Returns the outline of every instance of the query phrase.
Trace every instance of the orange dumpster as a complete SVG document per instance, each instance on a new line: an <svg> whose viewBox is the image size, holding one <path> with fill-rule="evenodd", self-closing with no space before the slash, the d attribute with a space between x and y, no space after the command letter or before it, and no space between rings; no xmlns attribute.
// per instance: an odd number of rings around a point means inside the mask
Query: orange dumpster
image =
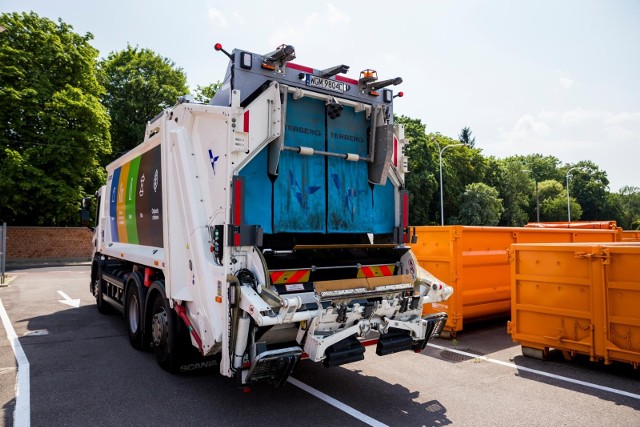
<svg viewBox="0 0 640 427"><path fill-rule="evenodd" d="M445 302L424 305L423 314L431 314L444 311L448 313L448 320L445 329L453 336L463 329L463 321L509 314L511 305L510 269L508 255L508 251L512 243L561 242L616 242L616 230L565 229L510 227L444 226L421 226L415 227L419 241L411 246L420 265L440 279L454 288L454 294Z"/></svg>
<svg viewBox="0 0 640 427"><path fill-rule="evenodd" d="M617 222L614 220L610 220L608 221L583 221L561 222L531 222L526 224L525 227L542 228L567 228L590 229L617 229Z"/></svg>
<svg viewBox="0 0 640 427"><path fill-rule="evenodd" d="M640 244L610 243L590 243L586 244L517 244L512 246L511 259L511 320L508 324L508 330L514 341L520 343L525 355L545 358L551 348L561 350L567 359L577 354L587 354L592 361L603 360L606 364L616 361L631 363L637 368L640 363L640 270Z"/></svg>
<svg viewBox="0 0 640 427"><path fill-rule="evenodd" d="M631 231L623 230L621 233L620 241L623 242L640 242L640 230Z"/></svg>

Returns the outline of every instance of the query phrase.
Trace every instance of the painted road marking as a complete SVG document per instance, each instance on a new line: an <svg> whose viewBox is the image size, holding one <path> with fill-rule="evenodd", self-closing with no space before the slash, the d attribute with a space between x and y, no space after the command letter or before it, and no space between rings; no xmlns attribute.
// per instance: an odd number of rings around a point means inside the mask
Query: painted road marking
<svg viewBox="0 0 640 427"><path fill-rule="evenodd" d="M66 293L60 290L56 292L63 298L65 299L61 300L58 300L58 302L68 305L72 307L77 308L80 306L80 299L73 299L69 297Z"/></svg>
<svg viewBox="0 0 640 427"><path fill-rule="evenodd" d="M445 350L469 357L508 367L546 377L582 386L616 394L635 399L640 400L640 395L600 385L587 382L542 371L517 365L510 362L506 362L495 359L488 358L488 357L433 344L429 343L427 346L442 350Z"/></svg>
<svg viewBox="0 0 640 427"><path fill-rule="evenodd" d="M14 426L19 427L26 427L30 426L30 365L8 316L1 299L0 300L0 318L1 318L16 359L18 366L16 381L16 402L14 412Z"/></svg>
<svg viewBox="0 0 640 427"><path fill-rule="evenodd" d="M387 425L376 420L349 406L309 386L294 378L289 377L288 382L295 386L320 399L340 410L350 415L368 425L378 427L387 427Z"/></svg>

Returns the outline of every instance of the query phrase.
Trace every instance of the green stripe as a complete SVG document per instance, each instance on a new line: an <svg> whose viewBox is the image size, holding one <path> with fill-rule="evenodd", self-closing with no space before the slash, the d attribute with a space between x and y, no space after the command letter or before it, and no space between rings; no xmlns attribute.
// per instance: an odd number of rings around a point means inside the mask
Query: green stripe
<svg viewBox="0 0 640 427"><path fill-rule="evenodd" d="M135 244L139 244L136 221L136 201L139 182L138 174L141 157L140 156L133 159L130 163L130 167L126 187L125 212L127 233L128 235L128 243Z"/></svg>

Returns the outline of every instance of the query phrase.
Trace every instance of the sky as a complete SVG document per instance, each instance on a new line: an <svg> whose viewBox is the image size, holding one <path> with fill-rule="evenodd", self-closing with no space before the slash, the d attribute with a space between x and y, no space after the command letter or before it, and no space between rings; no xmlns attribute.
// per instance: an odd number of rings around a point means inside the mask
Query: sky
<svg viewBox="0 0 640 427"><path fill-rule="evenodd" d="M294 1L140 0L95 2L84 0L0 0L0 12L35 11L38 15L70 24L78 34L93 33L92 45L99 50L102 58L129 45L148 48L169 59L186 72L190 88L223 80L228 58L212 48L219 41L227 51L237 48L264 54L285 43L296 47L296 63L320 69L342 64L350 65L348 76L357 79L361 69L376 69L381 80L401 76L404 82L393 89L404 92L404 98L396 98L394 113L421 119L428 132L437 132L457 139L462 127L469 126L483 155L500 157L540 153L555 156L564 164L590 159L608 174L612 193L627 185L640 187L640 0L549 0L523 1L506 0L338 1Z"/></svg>

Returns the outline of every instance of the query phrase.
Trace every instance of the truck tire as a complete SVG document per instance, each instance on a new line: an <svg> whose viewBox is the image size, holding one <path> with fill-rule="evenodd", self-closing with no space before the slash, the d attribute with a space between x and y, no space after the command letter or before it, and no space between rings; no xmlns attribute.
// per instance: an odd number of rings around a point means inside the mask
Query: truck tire
<svg viewBox="0 0 640 427"><path fill-rule="evenodd" d="M95 271L94 282L94 293L96 300L96 304L98 312L102 314L111 314L112 310L111 306L103 299L103 295L106 290L106 284L102 278L101 272L101 268L98 266Z"/></svg>
<svg viewBox="0 0 640 427"><path fill-rule="evenodd" d="M125 306L125 317L129 339L132 347L139 350L143 349L142 307L141 300L138 289L134 281L132 281L128 288Z"/></svg>
<svg viewBox="0 0 640 427"><path fill-rule="evenodd" d="M153 306L152 321L151 327L154 350L158 364L165 370L172 373L177 373L181 364L179 338L177 324L178 320L176 315L170 307L168 300L160 295L155 298Z"/></svg>

